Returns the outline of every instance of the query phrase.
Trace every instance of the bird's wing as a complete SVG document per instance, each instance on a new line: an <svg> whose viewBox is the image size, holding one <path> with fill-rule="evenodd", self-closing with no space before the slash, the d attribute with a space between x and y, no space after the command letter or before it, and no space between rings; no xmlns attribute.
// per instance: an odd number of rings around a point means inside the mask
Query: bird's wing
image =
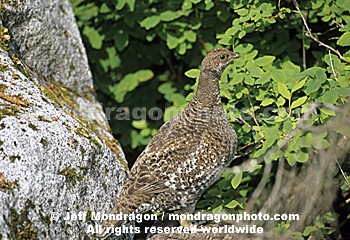
<svg viewBox="0 0 350 240"><path fill-rule="evenodd" d="M136 174L137 175L130 176L124 187L124 194L129 195L150 195L168 191L170 189L164 185L164 181L163 181L152 174L152 172L145 166L140 166L140 167L136 169ZM131 174L135 172L134 170Z"/></svg>
<svg viewBox="0 0 350 240"><path fill-rule="evenodd" d="M129 176L121 192L121 195L119 199L117 209L122 212L129 214L133 212L140 212L155 211L153 210L160 211L156 208L152 209L155 199L160 195L166 196L173 195L175 192L164 184L164 180L154 175L148 170L143 169L142 171L138 171L137 175Z"/></svg>
<svg viewBox="0 0 350 240"><path fill-rule="evenodd" d="M143 196L150 200L155 194L168 192L170 194L175 192L165 184L169 177L168 174L168 167L175 166L180 162L185 161L188 156L188 151L192 149L196 148L196 144L190 144L186 146L186 151L177 147L179 142L180 141L189 139L188 132L184 133L183 128L177 121L176 117L166 123L161 127L142 153L140 154L131 170L123 188L121 195L128 196ZM199 136L194 136L195 140L199 138Z"/></svg>

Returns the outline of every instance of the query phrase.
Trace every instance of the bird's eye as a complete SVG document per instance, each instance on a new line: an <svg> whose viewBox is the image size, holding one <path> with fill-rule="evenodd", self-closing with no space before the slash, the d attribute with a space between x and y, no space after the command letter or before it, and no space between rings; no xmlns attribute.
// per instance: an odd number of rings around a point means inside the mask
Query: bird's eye
<svg viewBox="0 0 350 240"><path fill-rule="evenodd" d="M222 59L222 60L226 58L226 55L222 55L221 54L220 59Z"/></svg>

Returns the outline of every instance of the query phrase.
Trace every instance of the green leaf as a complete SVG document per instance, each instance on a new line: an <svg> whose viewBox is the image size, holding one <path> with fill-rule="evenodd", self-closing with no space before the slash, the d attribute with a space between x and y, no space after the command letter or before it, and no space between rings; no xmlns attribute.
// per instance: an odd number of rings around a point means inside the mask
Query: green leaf
<svg viewBox="0 0 350 240"><path fill-rule="evenodd" d="M345 10L349 10L350 8L350 1L346 0L337 0L336 3L337 5Z"/></svg>
<svg viewBox="0 0 350 240"><path fill-rule="evenodd" d="M298 159L295 152L286 152L284 155L287 161L290 166L294 166L296 163Z"/></svg>
<svg viewBox="0 0 350 240"><path fill-rule="evenodd" d="M243 28L239 25L236 25L232 26L233 27L227 29L225 33L225 36L228 35L234 36L237 32L241 30ZM237 48L236 46L236 50L237 52ZM239 44L238 46L240 46Z"/></svg>
<svg viewBox="0 0 350 240"><path fill-rule="evenodd" d="M210 201L209 201L205 199L203 200L198 201L197 205L196 203L196 208L200 208L199 209L207 207L210 205Z"/></svg>
<svg viewBox="0 0 350 240"><path fill-rule="evenodd" d="M269 127L265 126L261 128L265 133L266 140L265 140L264 144L264 148L269 148L275 143L278 138L279 140L279 132L280 132L277 126L273 126Z"/></svg>
<svg viewBox="0 0 350 240"><path fill-rule="evenodd" d="M195 42L196 40L196 33L194 31L190 30L189 31L185 31L184 34L185 38L190 42Z"/></svg>
<svg viewBox="0 0 350 240"><path fill-rule="evenodd" d="M136 0L126 0L126 4L129 6L130 12L133 12L134 11L135 5Z"/></svg>
<svg viewBox="0 0 350 240"><path fill-rule="evenodd" d="M257 165L249 169L250 174L251 173L258 170L262 169L263 165L259 164L257 164Z"/></svg>
<svg viewBox="0 0 350 240"><path fill-rule="evenodd" d="M174 12L169 10L168 10L164 12L162 12L159 16L161 21L165 22L169 22L182 16L181 11Z"/></svg>
<svg viewBox="0 0 350 240"><path fill-rule="evenodd" d="M171 99L173 103L173 104L175 107L179 107L187 103L186 99L183 95L179 93L175 93L175 95L174 93Z"/></svg>
<svg viewBox="0 0 350 240"><path fill-rule="evenodd" d="M187 44L185 43L181 43L179 47L178 46L177 51L180 55L184 55L186 53L187 49Z"/></svg>
<svg viewBox="0 0 350 240"><path fill-rule="evenodd" d="M342 88L341 87L338 91L338 94L341 96L350 96L350 88L346 87Z"/></svg>
<svg viewBox="0 0 350 240"><path fill-rule="evenodd" d="M217 13L216 13L218 18L221 22L226 23L229 18L231 14L229 11L223 10L225 11L217 11Z"/></svg>
<svg viewBox="0 0 350 240"><path fill-rule="evenodd" d="M147 137L147 136L151 135L151 129L149 128L145 128L140 131L140 135L143 137Z"/></svg>
<svg viewBox="0 0 350 240"><path fill-rule="evenodd" d="M333 104L337 101L339 96L338 91L338 89L332 89L330 90L325 92L322 96L322 102L325 103L329 104Z"/></svg>
<svg viewBox="0 0 350 240"><path fill-rule="evenodd" d="M279 92L284 98L289 99L291 98L291 94L287 87L284 83L278 82L278 90Z"/></svg>
<svg viewBox="0 0 350 240"><path fill-rule="evenodd" d="M101 59L100 62L105 72L107 72L109 68L114 69L121 65L121 60L119 56L118 56L116 52L116 48L114 47L108 47L110 48L106 48L106 50L108 57L107 59Z"/></svg>
<svg viewBox="0 0 350 240"><path fill-rule="evenodd" d="M226 35L222 37L218 42L219 44L226 45L231 45L233 43L233 39L232 36L228 35Z"/></svg>
<svg viewBox="0 0 350 240"><path fill-rule="evenodd" d="M84 35L88 38L90 43L92 47L92 48L97 49L101 49L103 41L105 37L104 35L100 35L98 31L95 29L88 26L85 26L83 32Z"/></svg>
<svg viewBox="0 0 350 240"><path fill-rule="evenodd" d="M120 103L124 100L125 95L129 92L133 90L138 86L140 82L144 82L150 80L154 75L152 71L147 69L143 70L140 70L134 73L127 74L127 75L122 78L118 84L113 85L109 85L109 91L113 94L116 101Z"/></svg>
<svg viewBox="0 0 350 240"><path fill-rule="evenodd" d="M248 43L243 43L245 44L238 44L240 45L236 46L235 51L240 54L242 54L242 56L247 53L251 51L252 49L253 51L254 46L252 44ZM258 53L256 50L256 54ZM253 59L255 57L254 55Z"/></svg>
<svg viewBox="0 0 350 240"><path fill-rule="evenodd" d="M300 66L296 65L290 61L287 61L282 64L282 69L285 71L286 75L291 75L300 73Z"/></svg>
<svg viewBox="0 0 350 240"><path fill-rule="evenodd" d="M308 80L305 85L306 87L304 91L308 96L311 93L315 92L319 90L323 82L327 80L324 78L317 78L317 77L315 79L311 78L308 78ZM323 74L325 75L324 71Z"/></svg>
<svg viewBox="0 0 350 240"><path fill-rule="evenodd" d="M253 67L249 69L251 76L255 77L257 78L262 76L264 72L260 67Z"/></svg>
<svg viewBox="0 0 350 240"><path fill-rule="evenodd" d="M281 150L277 150L273 152L269 155L269 158L273 160L277 160L281 158L283 156L283 152Z"/></svg>
<svg viewBox="0 0 350 240"><path fill-rule="evenodd" d="M238 73L238 75L237 73L229 84L232 85L237 84L243 81L243 80L245 76L245 74L243 73Z"/></svg>
<svg viewBox="0 0 350 240"><path fill-rule="evenodd" d="M254 80L250 75L246 75L244 79L244 82L249 85L254 85Z"/></svg>
<svg viewBox="0 0 350 240"><path fill-rule="evenodd" d="M197 22L199 23L190 26L191 29L194 30L199 30L201 28L202 24L203 23Z"/></svg>
<svg viewBox="0 0 350 240"><path fill-rule="evenodd" d="M166 108L164 112L163 118L164 122L168 121L168 120L177 115L180 113L180 109L173 106L169 106L171 107Z"/></svg>
<svg viewBox="0 0 350 240"><path fill-rule="evenodd" d="M117 5L115 6L116 10L122 10L120 9L124 8L125 4L126 4L126 0L119 0L121 1L117 1Z"/></svg>
<svg viewBox="0 0 350 240"><path fill-rule="evenodd" d="M197 78L199 77L200 71L199 69L191 69L187 71L186 70L185 74L187 77L192 78Z"/></svg>
<svg viewBox="0 0 350 240"><path fill-rule="evenodd" d="M346 32L338 39L337 44L340 46L350 46L350 32Z"/></svg>
<svg viewBox="0 0 350 240"><path fill-rule="evenodd" d="M283 106L284 105L286 101L285 100L282 96L278 96L280 97L278 98L276 103L278 107L279 106Z"/></svg>
<svg viewBox="0 0 350 240"><path fill-rule="evenodd" d="M135 77L137 78L139 82L144 82L149 80L153 78L154 77L154 73L151 70L147 69L143 69L145 70L140 70L135 73Z"/></svg>
<svg viewBox="0 0 350 240"><path fill-rule="evenodd" d="M243 56L243 58L246 62L247 61L254 59L258 53L258 51L257 50L253 50L252 52Z"/></svg>
<svg viewBox="0 0 350 240"><path fill-rule="evenodd" d="M99 8L100 13L109 13L111 11L107 4L105 3L103 3L100 8L100 10Z"/></svg>
<svg viewBox="0 0 350 240"><path fill-rule="evenodd" d="M323 1L311 1L311 3L312 9L316 9L322 6L324 3Z"/></svg>
<svg viewBox="0 0 350 240"><path fill-rule="evenodd" d="M238 187L242 180L242 174L244 173L240 172L238 174L234 176L234 177L231 181L231 186L235 189Z"/></svg>
<svg viewBox="0 0 350 240"><path fill-rule="evenodd" d="M320 108L320 111L324 114L330 116L335 116L336 115L335 111L330 109L324 108Z"/></svg>
<svg viewBox="0 0 350 240"><path fill-rule="evenodd" d="M265 73L254 83L259 84L263 84L269 82L271 78L270 73Z"/></svg>
<svg viewBox="0 0 350 240"><path fill-rule="evenodd" d="M245 8L241 8L243 9L236 10L236 13L241 16L244 16L248 14L250 12Z"/></svg>
<svg viewBox="0 0 350 240"><path fill-rule="evenodd" d="M312 144L312 145L315 149L320 150L328 148L330 144L329 143L326 139L314 138L314 140Z"/></svg>
<svg viewBox="0 0 350 240"><path fill-rule="evenodd" d="M298 107L305 103L306 99L307 101L307 96L303 96L305 97L298 98L297 100L293 101L291 105L291 109Z"/></svg>
<svg viewBox="0 0 350 240"><path fill-rule="evenodd" d="M293 85L291 92L292 93L293 93L304 86L306 82L306 78L304 78L304 79L300 81Z"/></svg>
<svg viewBox="0 0 350 240"><path fill-rule="evenodd" d="M264 99L261 103L260 105L263 106L267 106L275 102L275 100L270 98L266 99Z"/></svg>
<svg viewBox="0 0 350 240"><path fill-rule="evenodd" d="M147 124L146 120L140 120L136 121L137 120L133 121L132 122L132 126L137 129L142 129L147 128Z"/></svg>
<svg viewBox="0 0 350 240"><path fill-rule="evenodd" d="M213 209L212 212L215 214L221 212L223 206L221 205L219 205L219 206Z"/></svg>
<svg viewBox="0 0 350 240"><path fill-rule="evenodd" d="M172 97L173 95L176 91L176 90L172 85L170 82L166 82L162 84L158 87L158 91L162 94L163 94L165 99L170 102L172 101Z"/></svg>
<svg viewBox="0 0 350 240"><path fill-rule="evenodd" d="M241 204L237 201L235 200L233 200L231 201L227 204L224 206L227 208L232 209Z"/></svg>
<svg viewBox="0 0 350 240"><path fill-rule="evenodd" d="M120 29L120 30L116 32L116 37L114 38L115 42L115 44L118 50L121 51L126 47L128 46L129 42L128 36L129 36L127 32L126 34L126 31L122 29Z"/></svg>
<svg viewBox="0 0 350 240"><path fill-rule="evenodd" d="M182 4L181 8L183 11L190 10L192 7L192 2L189 0L184 0Z"/></svg>
<svg viewBox="0 0 350 240"><path fill-rule="evenodd" d="M147 30L151 29L152 28L153 28L158 25L160 21L160 17L158 16L151 16L146 18L140 22L140 26L146 29Z"/></svg>
<svg viewBox="0 0 350 240"><path fill-rule="evenodd" d="M241 39L246 35L246 31L245 30L241 30L238 35L238 38Z"/></svg>
<svg viewBox="0 0 350 240"><path fill-rule="evenodd" d="M254 62L256 66L260 66L263 67L269 65L274 61L276 57L274 56L262 56L264 57L260 57L254 60L256 61Z"/></svg>
<svg viewBox="0 0 350 240"><path fill-rule="evenodd" d="M308 158L309 158L309 154L307 153L305 153L301 151L299 151L297 155L297 162L298 162L302 163L307 162Z"/></svg>
<svg viewBox="0 0 350 240"><path fill-rule="evenodd" d="M177 47L179 44L179 39L170 34L167 34L166 37L166 42L169 49L173 49Z"/></svg>
<svg viewBox="0 0 350 240"><path fill-rule="evenodd" d="M267 149L266 148L262 148L254 152L253 157L256 158L257 158L266 153Z"/></svg>
<svg viewBox="0 0 350 240"><path fill-rule="evenodd" d="M322 78L323 78L322 73L322 72L325 73L325 69L320 67L312 67L310 68L309 68L302 72L297 75L298 76L299 74L300 78L298 79L301 79L305 77L306 76L315 77L316 75L321 77Z"/></svg>
<svg viewBox="0 0 350 240"><path fill-rule="evenodd" d="M313 226L307 226L304 231L303 234L303 236L308 236L315 231L317 231L317 227Z"/></svg>
<svg viewBox="0 0 350 240"><path fill-rule="evenodd" d="M221 191L220 190L216 188L211 188L213 189L208 190L207 194L211 196L220 196L221 195Z"/></svg>
<svg viewBox="0 0 350 240"><path fill-rule="evenodd" d="M322 68L318 70L315 72L315 78L321 82L321 83L325 83L323 82L327 81L327 76L325 70L326 69L322 69Z"/></svg>
<svg viewBox="0 0 350 240"><path fill-rule="evenodd" d="M286 81L286 76L283 70L279 69L274 69L271 73L271 77L274 81L282 83L285 83Z"/></svg>

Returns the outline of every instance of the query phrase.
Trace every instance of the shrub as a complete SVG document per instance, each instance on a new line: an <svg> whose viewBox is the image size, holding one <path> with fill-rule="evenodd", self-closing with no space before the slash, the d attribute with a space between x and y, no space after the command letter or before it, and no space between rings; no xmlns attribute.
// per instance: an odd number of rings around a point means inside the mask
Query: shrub
<svg viewBox="0 0 350 240"><path fill-rule="evenodd" d="M72 0L88 54L98 93L106 108L112 106L125 107L130 110L144 107L147 111L156 105L165 111L163 119L153 120L143 112L141 119L131 117L126 121L116 121L116 113L109 116L112 131L117 136L130 157L136 156L150 140L162 123L181 110L193 96L198 78L200 62L207 51L217 47L225 47L233 49L242 56L226 69L220 80L220 87L224 108L238 134L239 144L236 161L242 162L248 159L257 159L259 164L238 173L228 170L217 184L204 195L196 208L218 211L238 211L247 207L247 200L257 185L268 163L272 163L272 170L266 182L266 189L271 189L275 178L277 163L285 160L290 167L297 167L301 172L304 165L321 152L331 147L330 135L337 132L349 137L350 130L347 124L341 123L331 130L327 126L347 101L350 91L349 85L350 77L350 2L346 0L316 0L299 2L291 1L237 0L216 1L208 0L138 1L134 0L104 1ZM319 215L304 232L294 233L295 237L332 233L327 224L336 218ZM343 192L350 191L346 181L340 176ZM349 181L349 172L343 174Z"/></svg>

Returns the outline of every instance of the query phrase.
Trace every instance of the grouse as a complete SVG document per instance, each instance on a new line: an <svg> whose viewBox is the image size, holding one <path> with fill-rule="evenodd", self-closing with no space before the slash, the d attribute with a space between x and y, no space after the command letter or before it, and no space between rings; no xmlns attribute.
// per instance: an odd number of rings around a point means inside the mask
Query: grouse
<svg viewBox="0 0 350 240"><path fill-rule="evenodd" d="M223 48L219 48L212 51L202 60L198 87L194 96L187 106L181 113L162 125L156 134L136 160L125 182L116 205L112 210L112 214L136 214L150 211L159 212L178 210L189 212L193 212L196 204L203 192L211 186L220 176L233 158L236 150L237 141L236 132L230 124L222 106L219 88L219 79L225 68L240 55ZM97 236L104 239L111 235L111 227L116 227L122 225L124 221L108 220L103 223L103 232Z"/></svg>

